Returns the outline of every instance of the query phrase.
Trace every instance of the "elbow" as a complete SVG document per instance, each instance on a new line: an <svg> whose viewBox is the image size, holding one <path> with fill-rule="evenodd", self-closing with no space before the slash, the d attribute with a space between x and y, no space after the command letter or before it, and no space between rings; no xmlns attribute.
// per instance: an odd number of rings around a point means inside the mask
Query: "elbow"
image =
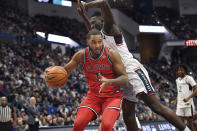
<svg viewBox="0 0 197 131"><path fill-rule="evenodd" d="M128 82L128 77L129 76L125 75L125 84L129 83Z"/></svg>

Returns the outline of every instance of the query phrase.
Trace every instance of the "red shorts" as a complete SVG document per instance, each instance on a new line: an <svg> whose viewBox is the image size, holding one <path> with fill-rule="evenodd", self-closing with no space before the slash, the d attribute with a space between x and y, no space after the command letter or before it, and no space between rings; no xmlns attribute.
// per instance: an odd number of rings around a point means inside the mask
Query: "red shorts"
<svg viewBox="0 0 197 131"><path fill-rule="evenodd" d="M115 109L120 110L121 106L122 99L121 95L120 97L98 97L91 95L86 95L88 96L84 99L79 108L87 108L91 110L95 113L97 117L105 110L110 108L111 109Z"/></svg>

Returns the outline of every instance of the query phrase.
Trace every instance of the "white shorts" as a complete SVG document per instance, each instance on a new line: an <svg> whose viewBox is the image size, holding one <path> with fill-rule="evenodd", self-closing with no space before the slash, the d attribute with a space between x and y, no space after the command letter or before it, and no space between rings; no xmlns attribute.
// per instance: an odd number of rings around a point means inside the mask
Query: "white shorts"
<svg viewBox="0 0 197 131"><path fill-rule="evenodd" d="M191 107L179 108L176 109L176 114L177 116L186 117L191 117L195 115L195 110L194 106L191 105Z"/></svg>
<svg viewBox="0 0 197 131"><path fill-rule="evenodd" d="M128 100L133 102L137 102L137 98L136 98L139 93L144 92L148 95L150 96L151 95L156 94L154 89L150 81L150 80L147 70L142 66L134 69L126 69L128 75L129 85L130 86L124 87L123 92L123 98L127 99Z"/></svg>

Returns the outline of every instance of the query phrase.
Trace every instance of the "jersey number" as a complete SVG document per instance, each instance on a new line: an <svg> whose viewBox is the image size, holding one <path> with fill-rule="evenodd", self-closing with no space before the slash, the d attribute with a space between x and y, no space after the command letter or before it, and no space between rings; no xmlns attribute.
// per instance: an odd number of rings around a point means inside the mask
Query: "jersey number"
<svg viewBox="0 0 197 131"><path fill-rule="evenodd" d="M98 72L97 74L96 72L97 81L100 81L99 74ZM103 76L103 74L104 73L100 72L101 75Z"/></svg>

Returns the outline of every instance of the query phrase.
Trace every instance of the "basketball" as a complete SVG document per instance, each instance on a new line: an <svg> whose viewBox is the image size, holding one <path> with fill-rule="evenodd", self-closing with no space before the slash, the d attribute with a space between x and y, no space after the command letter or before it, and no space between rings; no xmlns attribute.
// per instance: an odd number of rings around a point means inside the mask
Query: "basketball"
<svg viewBox="0 0 197 131"><path fill-rule="evenodd" d="M63 67L59 66L51 66L45 69L45 80L48 85L53 88L61 88L66 82L68 77L67 76L67 72Z"/></svg>

